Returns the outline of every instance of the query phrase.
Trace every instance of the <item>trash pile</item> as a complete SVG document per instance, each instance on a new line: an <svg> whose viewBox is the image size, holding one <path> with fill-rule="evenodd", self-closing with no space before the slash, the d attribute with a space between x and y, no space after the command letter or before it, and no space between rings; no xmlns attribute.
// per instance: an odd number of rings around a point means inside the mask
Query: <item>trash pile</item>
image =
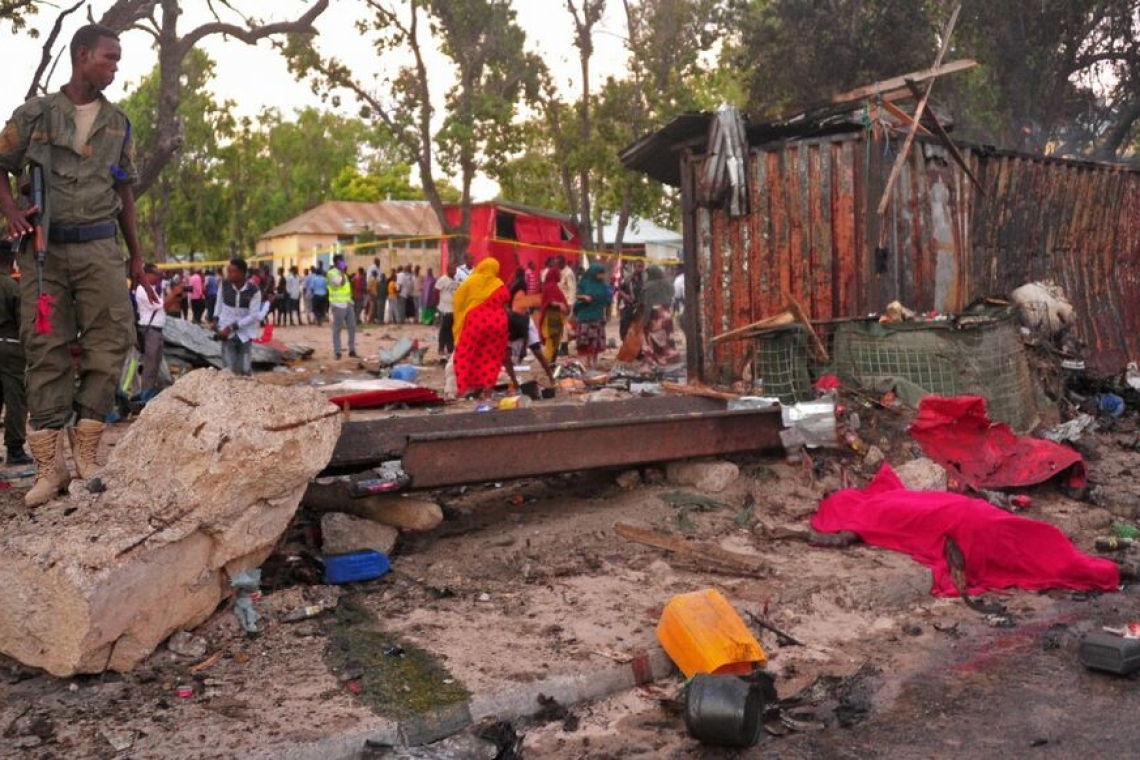
<svg viewBox="0 0 1140 760"><path fill-rule="evenodd" d="M168 364L181 370L173 374L183 374L190 369L209 367L222 369L221 345L214 337L213 333L205 328L182 319L168 317L163 328L164 355ZM273 340L265 342L254 342L252 350L253 364L257 369L270 369L290 362L310 358L315 350L311 347L299 344L289 345Z"/></svg>

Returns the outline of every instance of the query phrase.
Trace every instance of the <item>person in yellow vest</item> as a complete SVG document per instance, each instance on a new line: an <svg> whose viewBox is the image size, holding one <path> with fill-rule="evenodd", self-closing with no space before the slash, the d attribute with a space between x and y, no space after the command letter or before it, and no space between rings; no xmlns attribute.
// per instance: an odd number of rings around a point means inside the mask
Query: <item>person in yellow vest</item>
<svg viewBox="0 0 1140 760"><path fill-rule="evenodd" d="M356 328L356 313L353 306L352 285L346 273L347 264L343 256L338 254L334 258L334 264L327 276L329 300L332 316L331 320L334 356L338 360L342 358L341 335L342 328L347 325L349 356L356 358L355 342Z"/></svg>

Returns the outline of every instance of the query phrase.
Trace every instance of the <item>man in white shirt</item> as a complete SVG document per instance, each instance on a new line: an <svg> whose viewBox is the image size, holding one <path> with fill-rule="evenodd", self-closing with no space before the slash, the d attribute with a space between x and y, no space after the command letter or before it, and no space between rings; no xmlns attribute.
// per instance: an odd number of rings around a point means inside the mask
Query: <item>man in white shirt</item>
<svg viewBox="0 0 1140 760"><path fill-rule="evenodd" d="M216 306L216 329L223 341L222 357L225 368L240 376L252 376L252 342L260 328L261 294L259 289L247 280L248 264L242 257L234 257L227 268L227 279L221 286Z"/></svg>
<svg viewBox="0 0 1140 760"><path fill-rule="evenodd" d="M454 278L456 281L457 285L461 285L473 271L473 259L472 254L468 253L464 255L462 264L456 267Z"/></svg>
<svg viewBox="0 0 1140 760"><path fill-rule="evenodd" d="M408 321L409 311L408 307L413 295L413 277L410 265L406 265L397 273L397 292L398 298L397 319L397 323L402 323Z"/></svg>
<svg viewBox="0 0 1140 760"><path fill-rule="evenodd" d="M146 264L144 268L144 280L159 298L157 303L151 302L142 282L136 287L135 296L138 313L138 322L139 332L142 337L143 353L142 392L147 392L156 388L163 350L163 329L166 318L166 308L176 308L177 303L166 304L168 294L164 292L161 272L152 264Z"/></svg>
<svg viewBox="0 0 1140 760"><path fill-rule="evenodd" d="M674 311L679 314L683 309L685 305L685 274L682 269L677 275L674 281Z"/></svg>
<svg viewBox="0 0 1140 760"><path fill-rule="evenodd" d="M445 361L455 349L455 344L453 332L454 318L454 307L453 303L454 295L460 284L456 280L457 266L450 264L447 273L437 279L434 287L440 293L438 308L441 317L439 329L438 348L442 360Z"/></svg>
<svg viewBox="0 0 1140 760"><path fill-rule="evenodd" d="M288 274L285 279L286 297L287 299L285 307L286 313L286 323L290 325L301 325L300 308L300 301L302 293L302 283L298 272L298 268L295 266L290 269Z"/></svg>

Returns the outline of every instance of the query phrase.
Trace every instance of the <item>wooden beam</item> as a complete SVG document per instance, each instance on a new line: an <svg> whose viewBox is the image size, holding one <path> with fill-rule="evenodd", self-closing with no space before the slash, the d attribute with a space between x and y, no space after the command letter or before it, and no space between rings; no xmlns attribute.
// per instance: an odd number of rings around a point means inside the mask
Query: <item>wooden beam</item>
<svg viewBox="0 0 1140 760"><path fill-rule="evenodd" d="M792 295L787 295L788 309L805 328L813 342L818 358L825 363L830 363L830 358L825 345L813 327L811 323L810 317L798 301Z"/></svg>
<svg viewBox="0 0 1140 760"><path fill-rule="evenodd" d="M977 66L977 61L970 59L961 59L928 69L910 73L857 88L850 91L835 95L824 101L816 103L808 107L799 107L793 112L789 112L780 117L780 121L829 105L834 106L859 103L864 100L880 98L894 100L899 93L907 93L906 81L924 82L942 76L967 70Z"/></svg>
<svg viewBox="0 0 1140 760"><path fill-rule="evenodd" d="M937 136L976 187L981 195L985 195L984 188L968 165L963 155L934 112L930 111L925 114L926 121L933 126ZM907 85L916 98L920 96L921 92L916 82L908 80Z"/></svg>
<svg viewBox="0 0 1140 760"><path fill-rule="evenodd" d="M885 101L881 104L883 109L900 122L904 126L911 127L914 123L913 118L899 107L888 101ZM920 124L919 127L920 132L925 136L933 137L934 135L924 126Z"/></svg>
<svg viewBox="0 0 1140 760"><path fill-rule="evenodd" d="M884 217L889 206L891 193L906 161L914 141L918 125L921 121L933 88L933 79L932 77L915 111L914 119L903 146L894 164L878 208L879 217ZM942 35L942 43L939 50L932 70L937 70L941 68L943 59L950 46L950 41L961 10L961 4L957 4ZM902 85L906 86L905 79Z"/></svg>
<svg viewBox="0 0 1140 760"><path fill-rule="evenodd" d="M732 330L713 337L712 342L713 344L739 337L746 336L755 331L777 328L794 324L795 318L790 312L784 311L777 315L759 320L743 327Z"/></svg>

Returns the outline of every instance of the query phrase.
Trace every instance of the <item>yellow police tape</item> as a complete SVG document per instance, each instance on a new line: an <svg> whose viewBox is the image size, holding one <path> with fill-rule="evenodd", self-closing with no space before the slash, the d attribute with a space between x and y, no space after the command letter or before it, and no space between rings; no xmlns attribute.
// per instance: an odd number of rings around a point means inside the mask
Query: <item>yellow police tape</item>
<svg viewBox="0 0 1140 760"><path fill-rule="evenodd" d="M465 236L451 234L449 235L419 236L334 246L327 249L317 249L305 254L300 251L255 256L244 259L249 263L272 262L281 258L299 258L303 255L317 257L326 254L330 255L361 252L366 250L399 248L411 243L448 240ZM608 251L588 250L531 243L495 237L485 238L485 242L509 245L516 249L520 247L532 250L547 251L558 255L581 254L591 257L624 261L643 261L656 264L677 265L684 263L679 258L659 258ZM170 261L155 264L157 268L167 270L175 269L225 267L230 259L197 261Z"/></svg>

